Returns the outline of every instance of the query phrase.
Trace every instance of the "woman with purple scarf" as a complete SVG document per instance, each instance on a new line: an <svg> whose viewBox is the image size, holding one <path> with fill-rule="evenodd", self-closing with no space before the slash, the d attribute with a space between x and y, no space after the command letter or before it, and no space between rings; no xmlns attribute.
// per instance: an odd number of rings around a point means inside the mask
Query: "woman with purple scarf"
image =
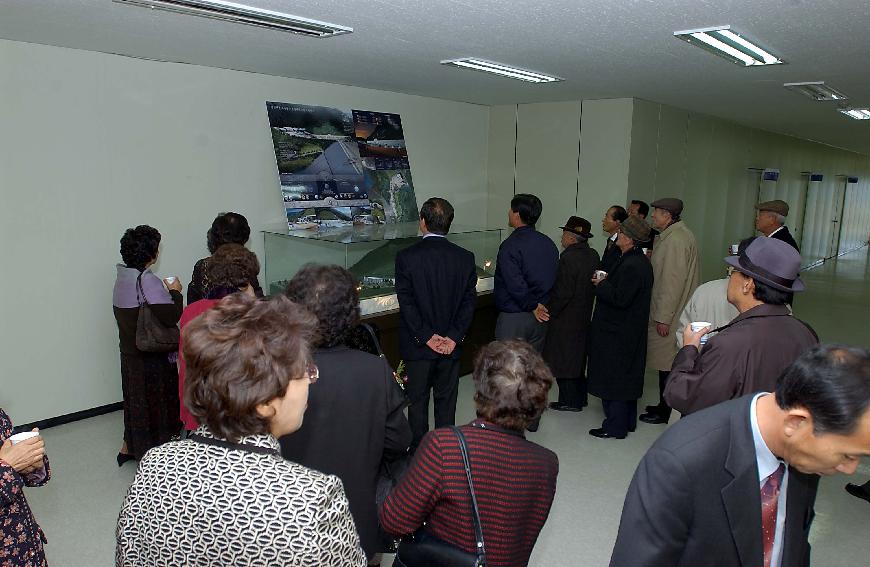
<svg viewBox="0 0 870 567"><path fill-rule="evenodd" d="M177 279L163 281L148 269L157 261L161 236L155 228L145 225L127 230L121 238L121 254L124 264L118 264L113 297L113 309L119 332L119 337L124 416L124 442L117 458L118 466L129 460L139 459L151 448L166 442L181 429L177 380L176 353L153 353L140 351L136 346L136 333L141 294L145 295L152 312L163 325L170 326L177 324L183 309L182 285ZM142 293L137 288L141 279Z"/></svg>

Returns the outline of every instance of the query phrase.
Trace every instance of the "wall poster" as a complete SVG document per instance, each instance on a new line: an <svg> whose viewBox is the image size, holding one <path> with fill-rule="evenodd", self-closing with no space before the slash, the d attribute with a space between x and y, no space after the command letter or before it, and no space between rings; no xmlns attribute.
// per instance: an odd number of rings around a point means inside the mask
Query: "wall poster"
<svg viewBox="0 0 870 567"><path fill-rule="evenodd" d="M266 103L286 216L291 229L405 222L418 220L418 211L400 116L396 114L274 102Z"/></svg>

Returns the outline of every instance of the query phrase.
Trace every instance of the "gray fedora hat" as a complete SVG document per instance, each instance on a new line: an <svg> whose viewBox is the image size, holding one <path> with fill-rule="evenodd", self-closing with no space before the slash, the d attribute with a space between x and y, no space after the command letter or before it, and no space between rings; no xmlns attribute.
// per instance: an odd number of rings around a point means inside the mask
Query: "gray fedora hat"
<svg viewBox="0 0 870 567"><path fill-rule="evenodd" d="M794 292L800 292L805 290L805 286L799 276L801 256L792 246L778 239L765 237L756 237L739 256L724 257L724 261L742 273L781 291Z"/></svg>

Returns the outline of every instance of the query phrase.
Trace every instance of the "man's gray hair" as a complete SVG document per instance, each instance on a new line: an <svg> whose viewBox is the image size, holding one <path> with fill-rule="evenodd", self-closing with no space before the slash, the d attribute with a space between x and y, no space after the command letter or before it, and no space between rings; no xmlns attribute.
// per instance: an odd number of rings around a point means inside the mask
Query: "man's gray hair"
<svg viewBox="0 0 870 567"><path fill-rule="evenodd" d="M786 221L786 217L778 213L772 212L771 213L774 217L775 221L780 225L784 225Z"/></svg>

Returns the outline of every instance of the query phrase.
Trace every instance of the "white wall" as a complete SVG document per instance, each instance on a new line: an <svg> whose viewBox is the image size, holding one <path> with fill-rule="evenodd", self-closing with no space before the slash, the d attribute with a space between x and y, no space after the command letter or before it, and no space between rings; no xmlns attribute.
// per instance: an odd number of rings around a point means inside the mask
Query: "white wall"
<svg viewBox="0 0 870 567"><path fill-rule="evenodd" d="M246 214L252 226L251 249L262 255L261 227L282 221L282 207L265 106L267 100L394 112L402 115L418 202L436 194L450 199L456 207L456 224L481 225L487 217L486 171L489 111L486 107L379 91L186 65L159 62L0 40L0 228L4 246L0 316L3 322L0 358L0 405L19 423L57 416L121 400L116 330L110 303L119 238L126 227L151 223L164 235L157 273L178 275L187 283L195 260L206 255L205 233L217 212L231 210Z"/></svg>

